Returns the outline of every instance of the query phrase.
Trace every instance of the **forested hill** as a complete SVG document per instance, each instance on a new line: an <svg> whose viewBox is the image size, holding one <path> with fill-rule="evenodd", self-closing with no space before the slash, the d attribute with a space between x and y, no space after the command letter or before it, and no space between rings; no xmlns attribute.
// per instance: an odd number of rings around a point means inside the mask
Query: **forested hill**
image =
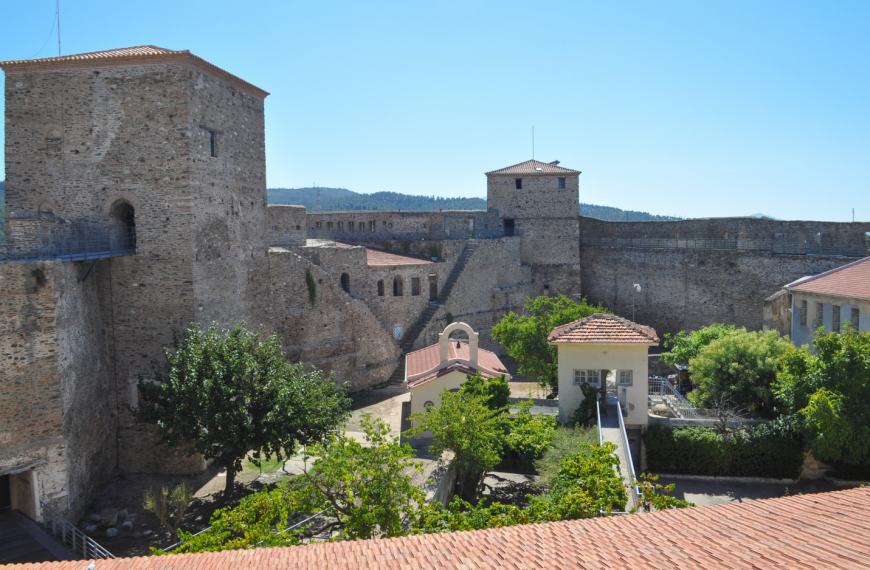
<svg viewBox="0 0 870 570"><path fill-rule="evenodd" d="M362 194L341 188L321 188L321 211L382 210L401 210L405 211L426 210L486 210L486 200L482 198L448 198L408 195L392 192L378 192L371 194ZM579 204L579 215L594 217L608 221L656 221L681 219L675 217L655 215L644 212L625 210L613 207ZM272 188L267 191L269 204L286 204L301 205L311 210L315 210L316 188Z"/></svg>
<svg viewBox="0 0 870 570"><path fill-rule="evenodd" d="M645 212L619 209L614 207L602 206L581 203L579 209L579 215L592 217L607 221L654 221L679 220L683 218L661 215L656 215Z"/></svg>
<svg viewBox="0 0 870 570"><path fill-rule="evenodd" d="M486 210L486 200L479 198L445 198L430 196L420 196L408 195L392 192L378 192L371 194L362 194L339 188L321 188L321 211L377 210L401 210L405 211L424 210ZM287 204L302 205L311 210L315 209L316 188L272 188L267 191L269 204Z"/></svg>

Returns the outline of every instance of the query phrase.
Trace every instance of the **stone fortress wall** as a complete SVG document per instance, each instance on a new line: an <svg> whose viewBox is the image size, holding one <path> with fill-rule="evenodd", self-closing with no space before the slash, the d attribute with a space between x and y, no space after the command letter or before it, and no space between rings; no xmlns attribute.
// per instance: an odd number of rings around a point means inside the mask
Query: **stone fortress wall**
<svg viewBox="0 0 870 570"><path fill-rule="evenodd" d="M136 383L172 343L172 334L193 322L256 327L281 335L288 358L318 368L354 390L384 383L403 371L403 352L432 344L449 320L466 322L480 333L481 346L503 355L505 349L491 338L491 327L508 312L522 312L526 299L542 295L585 296L628 318L656 327L660 334L722 321L760 330L763 300L794 279L847 263L866 250L869 225L771 221L744 218L655 222L607 222L574 216L579 203L579 172L531 161L487 174L488 210L423 212L310 212L299 206L266 205L264 97L268 94L181 51L178 55L6 66L6 158L9 241L0 252L0 303L3 307L0 347L9 367L0 380L0 474L15 473L18 486L76 518L113 468L133 472L189 474L205 469L203 459L157 446L155 430L134 422L127 407L137 405ZM91 223L123 227L135 220L135 252L92 262L37 258L23 260L15 251L35 251L45 231ZM811 254L777 253L768 242L793 243L814 243ZM436 284L438 302L430 303L430 276ZM402 280L402 295L393 295L393 281ZM382 249L418 255L384 256ZM633 283L641 283L644 291L633 296ZM413 279L420 279L419 295L413 294ZM38 500L31 514L38 519Z"/></svg>

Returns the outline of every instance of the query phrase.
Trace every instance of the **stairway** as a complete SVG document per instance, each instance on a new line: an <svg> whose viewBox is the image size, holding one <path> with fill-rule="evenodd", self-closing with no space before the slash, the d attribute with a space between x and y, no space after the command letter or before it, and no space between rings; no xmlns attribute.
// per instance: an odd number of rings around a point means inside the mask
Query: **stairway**
<svg viewBox="0 0 870 570"><path fill-rule="evenodd" d="M37 528L35 523L11 509L0 510L0 565L13 564L34 563L61 560L72 560L72 556L58 545L50 544L53 542L49 536ZM38 535L42 541L36 539Z"/></svg>
<svg viewBox="0 0 870 570"><path fill-rule="evenodd" d="M459 257L443 287L441 288L435 301L431 302L418 319L405 333L399 343L402 350L402 354L399 365L390 377L389 382L393 384L399 384L403 382L405 377L405 354L412 351L419 336L426 328L436 313L446 302L454 286L470 258L473 254L477 245L474 240L469 240Z"/></svg>

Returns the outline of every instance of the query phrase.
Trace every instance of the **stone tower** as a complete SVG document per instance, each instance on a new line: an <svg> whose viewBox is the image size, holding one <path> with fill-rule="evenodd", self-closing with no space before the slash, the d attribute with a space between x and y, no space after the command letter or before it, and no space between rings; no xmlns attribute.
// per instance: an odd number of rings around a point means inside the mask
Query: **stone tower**
<svg viewBox="0 0 870 570"><path fill-rule="evenodd" d="M531 160L487 173L487 209L497 211L506 235L517 235L521 241L520 254L522 263L531 266L533 279L538 287L538 294L562 293L569 296L580 294L579 242L579 171L558 166L558 160L551 163Z"/></svg>
<svg viewBox="0 0 870 570"><path fill-rule="evenodd" d="M116 444L111 462L130 471L187 473L203 469L202 461L178 452L174 458L154 447L152 433L133 422L125 405L135 405L138 375L149 370L152 359L162 360L162 349L171 344L173 329L184 329L190 322L258 325L266 321L260 305L268 293L268 276L264 132L264 100L268 93L186 51L144 46L53 58L0 63L6 74L6 196L8 217L45 216L123 226L135 240L135 254L99 260L88 280L95 284L109 384L108 395ZM94 286L67 279L59 287Z"/></svg>

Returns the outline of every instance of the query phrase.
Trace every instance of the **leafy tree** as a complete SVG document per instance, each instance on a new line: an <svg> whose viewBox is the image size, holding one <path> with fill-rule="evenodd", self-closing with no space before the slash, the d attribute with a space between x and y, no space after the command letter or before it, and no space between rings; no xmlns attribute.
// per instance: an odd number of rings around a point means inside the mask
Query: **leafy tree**
<svg viewBox="0 0 870 570"><path fill-rule="evenodd" d="M712 341L698 351L697 355L690 359L690 369L699 387L688 395L691 401L698 406L709 408L726 396L736 405L766 416L773 416L775 403L772 389L781 357L793 347L788 340L780 337L776 331L758 332L748 332L743 328Z"/></svg>
<svg viewBox="0 0 870 570"><path fill-rule="evenodd" d="M467 375L467 379L460 388L460 392L465 395L477 395L487 397L487 404L490 409L499 410L508 406L511 393L509 384L504 375L497 377L486 379L479 372L475 375Z"/></svg>
<svg viewBox="0 0 870 570"><path fill-rule="evenodd" d="M509 430L504 442L510 451L517 456L521 465L526 466L532 465L535 460L540 458L552 442L557 426L557 421L554 416L542 414L532 415L531 410L533 403L530 399L520 403L516 417L510 423Z"/></svg>
<svg viewBox="0 0 870 570"><path fill-rule="evenodd" d="M661 360L672 365L685 364L689 362L691 358L695 357L700 349L717 339L735 332L735 326L717 323L692 332L682 331L675 335L665 332L663 346L671 351L661 354Z"/></svg>
<svg viewBox="0 0 870 570"><path fill-rule="evenodd" d="M579 427L589 426L596 423L598 413L596 409L597 399L601 393L601 389L586 383L581 383L580 388L583 395L583 399L567 423L571 425ZM600 409L601 414L607 415L606 409Z"/></svg>
<svg viewBox="0 0 870 570"><path fill-rule="evenodd" d="M412 505L424 503L425 494L413 484L409 470L422 471L420 464L411 460L416 457L414 450L407 444L401 445L390 434L390 427L382 421L366 418L361 422L365 437L365 444L345 435L332 435L327 442L313 446L306 451L319 457L311 468L291 482L288 499L298 512L311 514L326 509L325 516L337 519L331 526L339 528L343 539L361 539L398 536L402 534L402 515L410 513Z"/></svg>
<svg viewBox="0 0 870 570"><path fill-rule="evenodd" d="M802 431L815 458L827 462L840 462L853 465L870 463L870 332L859 333L848 327L844 333L825 333L824 329L819 329L812 341L814 353L804 348L793 348L784 355L775 389L777 397L789 412L799 416Z"/></svg>
<svg viewBox="0 0 870 570"><path fill-rule="evenodd" d="M199 453L227 471L225 492L231 494L236 473L242 469L242 460L251 450L255 450L253 462L258 465L262 454L269 460L273 454L280 460L285 450L293 450L297 444L308 445L318 441L337 429L346 419L350 401L343 388L336 387L330 378L324 379L318 370L305 371L301 364L292 364L285 360L280 339L276 335L260 340L261 331L251 332L240 326L222 332L215 322L204 334L195 322L187 330L184 338L174 335L173 350L166 350L164 367L152 362L152 371L148 379L140 378L141 401L131 412L138 421L157 425L161 433L161 442L171 447L186 444L190 455Z"/></svg>
<svg viewBox="0 0 870 570"><path fill-rule="evenodd" d="M492 336L506 348L509 355L519 362L519 372L538 382L543 386L558 387L557 348L548 344L547 337L554 328L597 313L610 313L604 306L588 305L585 297L579 304L562 295L554 297L541 296L535 299L527 299L525 305L526 315L521 316L512 312L504 317L492 330Z"/></svg>
<svg viewBox="0 0 870 570"><path fill-rule="evenodd" d="M450 450L455 455L452 462L457 470L457 482L460 497L469 500L474 500L480 475L498 464L501 458L507 420L506 409L491 410L488 405L489 397L484 395L452 393L446 387L440 396L440 406L428 408L425 413L412 415L409 420L420 423L405 433L410 438L430 431L434 440L428 451L439 458L444 451Z"/></svg>

